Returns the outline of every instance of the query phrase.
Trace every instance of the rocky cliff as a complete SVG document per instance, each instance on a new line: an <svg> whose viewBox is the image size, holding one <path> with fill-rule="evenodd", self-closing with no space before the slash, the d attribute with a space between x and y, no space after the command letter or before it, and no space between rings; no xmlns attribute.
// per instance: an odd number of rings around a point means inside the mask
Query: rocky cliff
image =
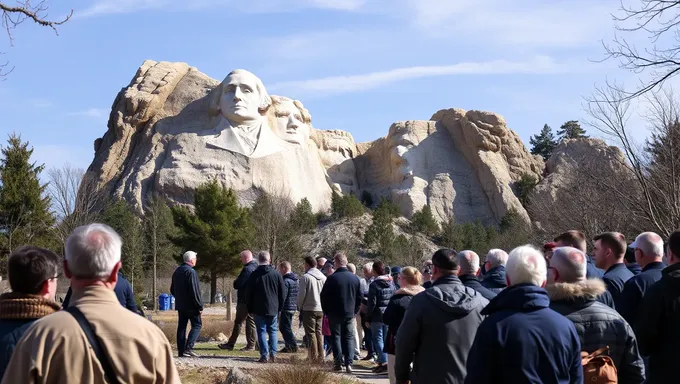
<svg viewBox="0 0 680 384"><path fill-rule="evenodd" d="M406 217L429 203L437 219L443 221L453 216L460 222L479 220L488 224L496 223L512 208L528 220L528 215L513 192L514 184L525 174L542 175L543 161L531 155L501 116L488 112L449 109L438 111L429 120L397 122L390 127L387 135L373 142L357 144L347 131L310 129L309 143L261 158L249 158L239 154L207 147L202 136L207 128L215 125L214 117L209 112L210 102L220 83L184 63L146 61L137 71L130 84L120 91L114 102L106 133L95 141L95 157L87 172L110 195L128 200L140 211L150 196L158 194L177 204L191 204L195 188L213 178L236 191L242 205L251 205L261 191L287 196L294 201L307 197L315 210L329 210L331 191L360 195L366 192L374 197L385 196L397 203Z"/></svg>

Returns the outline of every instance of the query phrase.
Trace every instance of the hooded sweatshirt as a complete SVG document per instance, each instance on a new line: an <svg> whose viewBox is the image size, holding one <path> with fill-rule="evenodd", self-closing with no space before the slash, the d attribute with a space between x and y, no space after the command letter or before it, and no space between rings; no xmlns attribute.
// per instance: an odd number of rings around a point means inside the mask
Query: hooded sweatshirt
<svg viewBox="0 0 680 384"><path fill-rule="evenodd" d="M572 322L549 308L550 301L547 292L542 288L529 284L520 284L506 289L497 295L481 313L487 317L479 328L467 362L467 376L464 383L475 384L529 383L580 384L583 380L579 337Z"/></svg>
<svg viewBox="0 0 680 384"><path fill-rule="evenodd" d="M637 319L634 329L637 336L641 354L649 357L647 376L647 384L667 383L678 374L678 361L677 354L680 338L680 262L663 269L661 279L650 287L647 291L641 305L640 312L646 314Z"/></svg>
<svg viewBox="0 0 680 384"><path fill-rule="evenodd" d="M383 321L382 316L386 309L390 299L397 289L393 283L391 275L382 275L384 276L379 276L369 285L368 299L367 320L373 323L382 323Z"/></svg>
<svg viewBox="0 0 680 384"><path fill-rule="evenodd" d="M321 271L316 268L310 268L307 272L300 277L299 286L299 294L297 300L297 306L300 311L317 312L322 312L320 295L326 280L326 276Z"/></svg>
<svg viewBox="0 0 680 384"><path fill-rule="evenodd" d="M472 288L465 287L456 276L450 275L441 277L434 282L432 287L412 298L396 335L395 373L398 382L405 382L409 380L414 384L427 384L431 383L452 384L462 383L466 375L466 361L477 330L483 319L481 312L488 301ZM408 369L413 362L413 370Z"/></svg>

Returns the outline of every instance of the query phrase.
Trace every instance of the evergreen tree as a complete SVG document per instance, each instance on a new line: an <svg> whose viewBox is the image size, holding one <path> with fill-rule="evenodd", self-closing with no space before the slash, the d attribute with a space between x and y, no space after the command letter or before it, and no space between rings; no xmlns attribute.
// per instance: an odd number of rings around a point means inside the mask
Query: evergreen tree
<svg viewBox="0 0 680 384"><path fill-rule="evenodd" d="M375 210L381 209L388 213L392 218L396 218L400 216L401 215L400 208L394 203L390 200L386 198L383 196L384 197L380 197L380 200L378 205Z"/></svg>
<svg viewBox="0 0 680 384"><path fill-rule="evenodd" d="M45 165L36 165L31 159L33 151L28 142L22 142L20 135L12 134L9 138L7 147L1 147L0 172L0 253L5 258L17 246L28 244L48 247L53 244L52 240L51 227L55 221L54 217L50 211L51 200L46 194L47 185L40 183L39 177ZM7 263L1 262L3 269Z"/></svg>
<svg viewBox="0 0 680 384"><path fill-rule="evenodd" d="M167 199L159 198L153 198L148 201L144 214L143 222L147 260L146 261L146 268L151 270L153 279L152 282L152 297L157 297L157 271L159 267L167 266L173 261L172 256L180 253L180 249L173 244L170 240L178 232L173 222L172 212L168 205ZM158 302L154 299L154 310L157 310Z"/></svg>
<svg viewBox="0 0 680 384"><path fill-rule="evenodd" d="M334 219L351 218L361 216L365 211L363 204L352 194L347 194L343 196L339 195L336 191L333 191L331 205L332 216Z"/></svg>
<svg viewBox="0 0 680 384"><path fill-rule="evenodd" d="M531 150L531 154L538 155L542 156L544 160L548 160L551 156L557 144L554 137L551 127L545 124L543 128L539 134L530 137Z"/></svg>
<svg viewBox="0 0 680 384"><path fill-rule="evenodd" d="M387 261L392 261L394 252L394 244L396 237L392 224L394 216L387 204L382 204L373 212L373 221L367 230L364 236L364 240L368 247L374 248L377 255L383 258Z"/></svg>
<svg viewBox="0 0 680 384"><path fill-rule="evenodd" d="M531 195L535 188L538 183L538 179L534 176L530 174L523 174L519 181L516 184L517 196L521 203L524 207L528 207Z"/></svg>
<svg viewBox="0 0 680 384"><path fill-rule="evenodd" d="M172 238L173 243L181 247L183 251L191 250L198 253L200 260L196 267L199 271L204 270L208 272L210 279L210 298L213 303L217 287L217 279L220 274L232 274L241 267L239 256L240 251L247 248L253 238L255 231L248 209L239 207L236 195L231 189L227 189L220 185L215 179L197 188L194 199L195 214L185 207L173 207L172 211L175 224L180 232Z"/></svg>
<svg viewBox="0 0 680 384"><path fill-rule="evenodd" d="M123 242L121 259L122 265L121 271L125 277L129 280L134 290L135 284L140 282L143 277L143 258L145 243L143 228L141 220L129 204L123 200L118 200L109 206L102 212L101 221L114 229L120 236Z"/></svg>
<svg viewBox="0 0 680 384"><path fill-rule="evenodd" d="M411 222L412 226L414 230L422 233L428 236L433 236L440 232L440 228L434 216L429 205L425 205L421 210L416 212L412 215Z"/></svg>
<svg viewBox="0 0 680 384"><path fill-rule="evenodd" d="M313 213L311 204L307 198L303 198L300 202L297 203L291 215L290 221L295 231L301 234L305 233L314 229L317 227L317 219L315 214Z"/></svg>
<svg viewBox="0 0 680 384"><path fill-rule="evenodd" d="M571 120L564 123L560 128L557 134L558 134L559 141L563 141L568 139L587 138L585 130L581 127L579 122L575 120Z"/></svg>

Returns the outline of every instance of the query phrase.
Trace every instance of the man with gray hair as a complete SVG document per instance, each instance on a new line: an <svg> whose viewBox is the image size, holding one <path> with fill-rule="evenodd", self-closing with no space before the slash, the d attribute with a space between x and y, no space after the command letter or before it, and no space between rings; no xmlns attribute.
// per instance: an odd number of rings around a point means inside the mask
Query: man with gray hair
<svg viewBox="0 0 680 384"><path fill-rule="evenodd" d="M497 294L507 287L506 278L506 268L505 266L508 260L508 254L504 251L500 249L491 249L487 254L485 264L486 272L481 283L484 287Z"/></svg>
<svg viewBox="0 0 680 384"><path fill-rule="evenodd" d="M496 296L496 294L482 285L479 281L477 276L479 275L480 269L480 257L474 252L469 250L465 250L458 253L457 256L459 268L457 272L459 278L463 284L465 286L473 289L482 295L486 299L490 301Z"/></svg>
<svg viewBox="0 0 680 384"><path fill-rule="evenodd" d="M576 328L581 345L581 350L590 354L604 347L609 347L609 355L617 369L619 383L632 383L639 384L645 381L645 370L643 361L639 353L635 335L631 327L617 311L597 301L598 297L607 291L604 282L597 278L587 280L587 256L581 251L572 247L561 247L553 250L548 273L549 283L546 288L551 300L550 308L563 315L573 322Z"/></svg>
<svg viewBox="0 0 680 384"><path fill-rule="evenodd" d="M554 383L583 383L583 372L579 337L572 322L549 308L550 300L545 289L547 270L545 258L541 251L531 246L523 246L514 249L510 254L506 265L508 288L499 293L482 311L482 315L488 316L479 327L467 361L467 376L464 383L477 384L527 383L531 382Z"/></svg>
<svg viewBox="0 0 680 384"><path fill-rule="evenodd" d="M45 317L33 324L18 343L3 379L3 383L115 383L179 383L180 379L172 357L172 349L161 329L146 319L131 312L120 305L113 291L121 264L121 239L114 230L104 224L92 224L76 228L66 241L64 267L65 276L70 279L73 293L71 307Z"/></svg>
<svg viewBox="0 0 680 384"><path fill-rule="evenodd" d="M176 300L176 309L178 313L178 323L177 334L178 356L182 357L185 355L192 357L199 357L193 350L194 345L199 336L202 325L201 317L203 306L198 276L194 268L197 261L197 253L192 251L188 251L183 254L183 263L173 273L170 291ZM191 323L191 329L187 338L186 333L186 329L189 322Z"/></svg>
<svg viewBox="0 0 680 384"><path fill-rule="evenodd" d="M240 260L243 265L238 277L234 280L233 287L237 292L237 297L236 316L234 320L231 336L227 342L217 346L221 349L233 350L245 322L246 329L245 332L246 338L246 346L240 351L251 351L255 349L256 345L256 338L255 323L253 315L248 312L246 301L246 287L251 274L258 268L258 262L253 257L251 250L244 250L239 254Z"/></svg>
<svg viewBox="0 0 680 384"><path fill-rule="evenodd" d="M662 270L666 267L662 261L664 253L664 242L660 235L653 232L644 232L638 236L630 246L634 250L636 263L643 269L641 273L630 278L625 284L621 296L620 305L616 308L634 329L636 325L637 320L640 315L640 307L646 292L649 287L661 279L662 275Z"/></svg>
<svg viewBox="0 0 680 384"><path fill-rule="evenodd" d="M246 300L248 312L254 314L260 351L259 363L275 362L278 349L278 315L284 308L286 292L286 287L282 276L271 264L271 257L268 251L261 251L258 255L259 266L250 276L246 289Z"/></svg>

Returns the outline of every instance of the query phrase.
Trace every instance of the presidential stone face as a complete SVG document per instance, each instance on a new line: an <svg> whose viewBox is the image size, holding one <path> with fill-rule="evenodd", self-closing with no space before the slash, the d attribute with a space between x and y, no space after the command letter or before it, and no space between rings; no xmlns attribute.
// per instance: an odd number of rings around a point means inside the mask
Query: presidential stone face
<svg viewBox="0 0 680 384"><path fill-rule="evenodd" d="M277 132L282 139L290 143L306 146L310 135L310 129L311 117L299 101L295 101L287 98L273 96L273 105L275 109L276 124Z"/></svg>
<svg viewBox="0 0 680 384"><path fill-rule="evenodd" d="M261 81L253 74L244 70L235 70L227 76L222 85L222 94L219 101L219 107L222 115L234 124L247 124L262 119L262 108L266 109L267 104L266 95L262 95L263 89Z"/></svg>

